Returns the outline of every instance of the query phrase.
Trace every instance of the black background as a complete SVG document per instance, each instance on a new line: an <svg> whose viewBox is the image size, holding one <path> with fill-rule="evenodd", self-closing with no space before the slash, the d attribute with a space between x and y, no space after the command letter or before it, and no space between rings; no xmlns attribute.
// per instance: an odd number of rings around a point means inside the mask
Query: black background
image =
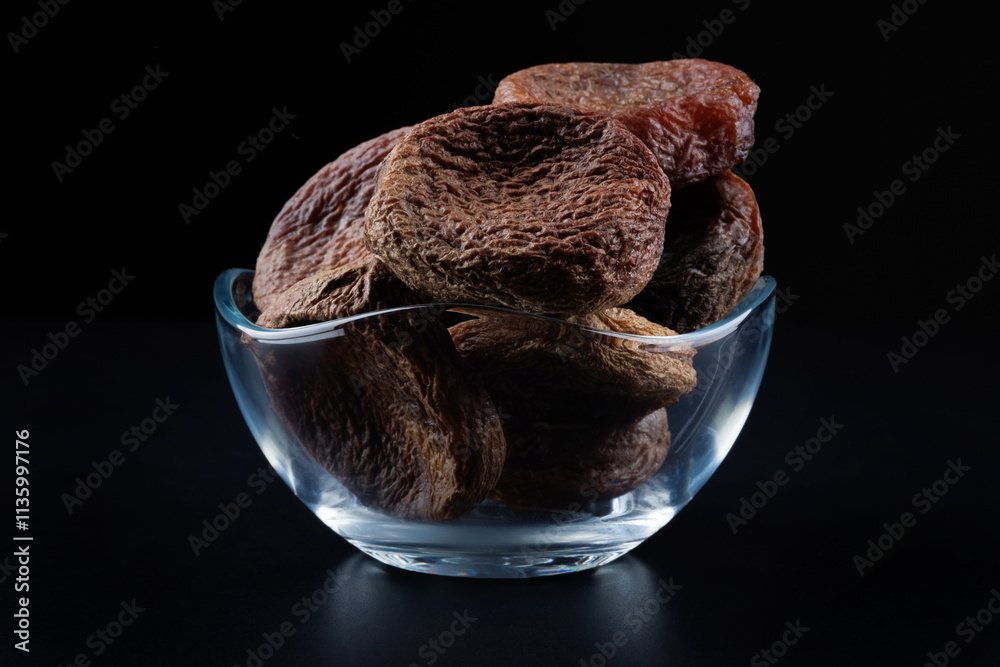
<svg viewBox="0 0 1000 667"><path fill-rule="evenodd" d="M1000 655L1000 618L966 642L955 626L984 607L1000 580L996 495L996 281L989 281L961 307L947 295L997 252L991 115L992 58L986 18L958 3L875 3L862 10L827 4L702 3L694 7L589 0L580 4L552 2L524 4L401 1L402 11L347 62L341 46L388 3L344 3L319 10L310 4L244 2L221 15L211 1L175 6L70 2L15 50L6 39L6 211L0 226L5 374L1 404L6 432L31 431L31 655L10 650L12 664L69 665L80 652L106 665L239 665L333 571L344 576L335 596L264 665L427 664L420 646L447 629L456 610L478 619L435 664L584 664L620 629L629 639L608 664L747 664L799 619L809 630L780 664L922 664L952 640L961 648L951 665L992 665ZM212 324L211 282L225 268L252 266L271 221L289 195L318 168L365 138L445 112L512 71L539 63L572 60L643 62L690 54L700 35L704 57L741 67L761 86L756 145L773 137L780 149L744 172L758 195L766 232L766 268L785 296L763 385L746 427L716 476L676 519L628 556L595 572L518 582L455 580L396 571L369 560L316 520L279 481L256 496L247 478L265 464L239 414L222 367ZM59 499L166 396L181 407L70 516ZM844 427L748 524L734 534L725 517L785 464L785 453L813 437L825 417ZM253 504L198 557L187 538L243 490L253 493ZM70 320L82 331L26 386L17 369ZM178 209L233 158L243 170L187 224ZM918 521L862 577L854 562L906 510ZM99 657L86 641L134 598L145 611ZM107 116L116 126L72 172L57 178L52 166ZM959 459L971 469L924 515L911 499ZM122 268L136 278L90 323L76 309ZM267 125L275 107L295 117L250 164L237 151L241 142ZM158 65L168 75L126 119L117 118L110 105ZM906 189L854 242L843 229L898 178ZM638 629L624 621L669 578L684 588ZM949 129L960 137L915 181L903 165ZM906 364L888 360L940 308L949 317ZM833 93L790 135L776 123L808 101L813 87ZM39 5L17 1L4 10L4 32L21 32ZM907 21L886 35L879 25L895 11ZM0 574L12 614L15 575ZM727 8L735 20L713 24Z"/></svg>

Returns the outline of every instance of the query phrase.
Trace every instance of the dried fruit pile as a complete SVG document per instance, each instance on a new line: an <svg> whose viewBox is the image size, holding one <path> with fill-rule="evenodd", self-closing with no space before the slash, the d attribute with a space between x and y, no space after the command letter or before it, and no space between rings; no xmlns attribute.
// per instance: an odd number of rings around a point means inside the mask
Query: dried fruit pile
<svg viewBox="0 0 1000 667"><path fill-rule="evenodd" d="M694 349L668 338L718 321L746 295L763 269L761 219L751 187L729 171L751 149L758 88L743 72L723 64L689 59L639 64L568 63L532 67L503 78L490 105L465 108L384 134L344 153L313 176L278 213L258 258L253 288L262 328L293 327L402 306L441 303L499 306L503 308L408 309L345 323L336 337L293 346L251 341L274 407L311 456L367 506L404 517L435 521L459 518L487 498L509 505L572 509L629 492L653 476L666 457L670 439L665 408L695 387Z"/></svg>

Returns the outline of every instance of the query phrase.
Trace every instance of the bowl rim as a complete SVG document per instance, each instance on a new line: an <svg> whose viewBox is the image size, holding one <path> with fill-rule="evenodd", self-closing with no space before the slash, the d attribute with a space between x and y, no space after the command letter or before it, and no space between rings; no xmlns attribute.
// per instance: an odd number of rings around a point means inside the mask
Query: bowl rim
<svg viewBox="0 0 1000 667"><path fill-rule="evenodd" d="M255 272L249 269L234 268L223 271L215 280L213 294L217 313L227 324L255 340L264 343L299 343L343 335L343 325L362 319L407 311L432 309L440 311L458 308L506 313L556 323L593 334L631 340L651 345L671 345L684 344L699 347L723 338L736 329L749 315L775 292L776 280L770 275L761 275L747 294L725 317L701 329L687 333L668 336L654 336L620 333L573 323L557 318L518 311L508 308L478 304L434 302L372 311L324 322L280 329L270 329L258 326L245 317L233 301L233 286L239 278L252 278Z"/></svg>

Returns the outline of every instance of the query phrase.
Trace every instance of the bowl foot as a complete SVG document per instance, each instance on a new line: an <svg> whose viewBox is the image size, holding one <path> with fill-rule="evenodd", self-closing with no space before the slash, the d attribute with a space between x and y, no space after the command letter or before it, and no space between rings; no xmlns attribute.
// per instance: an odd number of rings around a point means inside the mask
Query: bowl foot
<svg viewBox="0 0 1000 667"><path fill-rule="evenodd" d="M592 569L613 561L637 546L639 541L609 549L591 550L579 549L541 553L536 552L482 553L438 553L417 548L388 550L383 547L375 548L358 543L354 543L360 550L379 561L392 566L407 570L447 576L482 578L522 578L546 576Z"/></svg>

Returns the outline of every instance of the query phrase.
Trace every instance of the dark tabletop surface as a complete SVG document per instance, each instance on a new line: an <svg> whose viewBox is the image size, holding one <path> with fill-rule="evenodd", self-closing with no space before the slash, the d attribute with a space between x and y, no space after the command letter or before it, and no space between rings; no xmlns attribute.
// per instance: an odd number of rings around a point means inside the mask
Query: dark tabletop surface
<svg viewBox="0 0 1000 667"><path fill-rule="evenodd" d="M18 2L6 11L10 69L8 214L0 224L0 269L4 278L2 420L11 450L18 431L30 432L30 529L8 528L0 554L0 589L4 589L4 665L732 665L1000 665L1000 523L997 519L997 386L995 254L998 250L990 154L996 141L986 92L993 79L986 20L954 3L875 3L861 13L831 5L774 7L743 0L668 11L628 2L558 2L480 7L400 1L344 4L321 15L308 4L202 3L184 8ZM595 571L519 581L453 579L405 572L372 561L326 527L272 474L239 413L223 368L212 319L211 282L225 268L252 266L271 220L291 193L321 165L362 140L480 98L505 74L532 64L571 60L639 62L697 54L745 69L762 88L756 134L761 152L742 170L760 200L766 234L766 269L782 290L771 353L756 403L732 451L702 491L669 524L631 553ZM179 206L231 159L242 169L198 215L186 219ZM251 499L229 526L195 552L190 538L242 492ZM115 127L69 173L55 166L106 117ZM239 147L277 112L295 117L251 160ZM30 596L30 654L14 649L18 597ZM734 521L745 504L782 470L789 478L749 519ZM65 343L35 376L17 370L54 338ZM66 505L81 476L111 470L82 502ZM150 88L126 115L120 97L145 81ZM122 436L154 414L166 417L140 439ZM387 22L366 43L355 33L380 16ZM17 548L31 552L26 581L19 582ZM108 302L88 303L117 276ZM14 461L6 478L14 498Z"/></svg>

